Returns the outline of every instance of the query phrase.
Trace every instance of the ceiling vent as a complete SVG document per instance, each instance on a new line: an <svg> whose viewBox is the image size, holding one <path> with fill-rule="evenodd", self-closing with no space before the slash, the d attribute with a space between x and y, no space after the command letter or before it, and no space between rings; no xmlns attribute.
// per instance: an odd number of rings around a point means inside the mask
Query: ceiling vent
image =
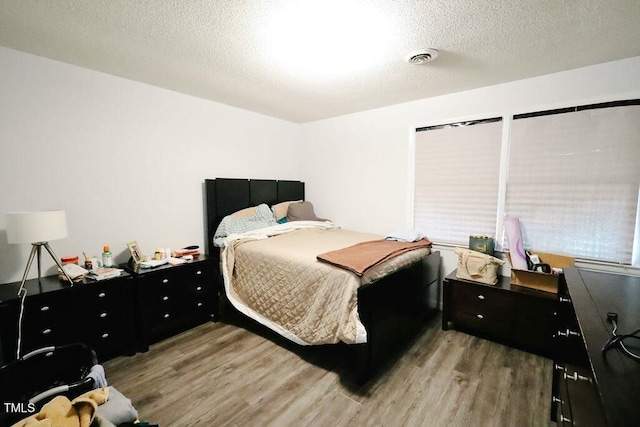
<svg viewBox="0 0 640 427"><path fill-rule="evenodd" d="M438 50L430 48L426 49L423 49L412 52L407 56L407 61L412 64L420 65L425 64L429 62L434 60L438 55Z"/></svg>

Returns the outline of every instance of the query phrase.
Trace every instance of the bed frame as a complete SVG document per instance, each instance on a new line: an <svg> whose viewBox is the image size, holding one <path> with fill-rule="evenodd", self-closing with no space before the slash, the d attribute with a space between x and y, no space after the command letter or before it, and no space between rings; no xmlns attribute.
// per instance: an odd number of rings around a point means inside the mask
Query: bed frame
<svg viewBox="0 0 640 427"><path fill-rule="evenodd" d="M355 349L357 382L363 383L393 358L421 330L437 309L430 301L433 294L437 292L437 285L439 277L440 257L439 251L432 254L409 266L373 283L360 287L358 291L358 308L360 319L368 333L368 343L349 345ZM207 254L215 259L216 270L218 269L220 252L213 244L213 235L223 217L241 209L264 203L270 206L279 202L305 199L304 183L299 181L233 179L217 178L205 180L207 228L205 237ZM218 292L223 295L224 289L221 275L218 270L217 279Z"/></svg>

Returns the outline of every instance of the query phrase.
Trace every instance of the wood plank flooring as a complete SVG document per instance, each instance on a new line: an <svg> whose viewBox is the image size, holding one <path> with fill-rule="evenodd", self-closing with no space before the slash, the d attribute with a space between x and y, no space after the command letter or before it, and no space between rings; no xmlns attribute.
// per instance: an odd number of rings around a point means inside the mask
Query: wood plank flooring
<svg viewBox="0 0 640 427"><path fill-rule="evenodd" d="M147 353L113 359L104 364L108 381L132 400L143 420L159 423L162 427L181 426L554 426L549 420L552 364L550 360L455 331L441 331L438 315L391 365L365 385L356 385L349 346L302 347L291 343L234 313L230 313L223 322L208 323L153 345Z"/></svg>

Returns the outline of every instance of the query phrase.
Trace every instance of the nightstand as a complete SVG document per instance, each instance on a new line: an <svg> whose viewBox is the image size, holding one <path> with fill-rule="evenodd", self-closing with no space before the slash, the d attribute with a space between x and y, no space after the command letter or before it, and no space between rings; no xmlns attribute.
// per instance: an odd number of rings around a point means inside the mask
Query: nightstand
<svg viewBox="0 0 640 427"><path fill-rule="evenodd" d="M443 281L443 302L442 329L447 330L451 325L456 329L550 358L554 357L555 318L557 311L557 295L539 290L510 284L510 277L499 276L497 285L491 285L455 278L455 270Z"/></svg>
<svg viewBox="0 0 640 427"><path fill-rule="evenodd" d="M218 293L215 278L215 265L212 258L202 255L192 261L174 266L166 265L149 269L145 269L140 267L122 266L134 276L136 295L136 308L138 313L136 331L138 347L139 351L147 351L150 344L173 335L210 320L216 320L218 301Z"/></svg>

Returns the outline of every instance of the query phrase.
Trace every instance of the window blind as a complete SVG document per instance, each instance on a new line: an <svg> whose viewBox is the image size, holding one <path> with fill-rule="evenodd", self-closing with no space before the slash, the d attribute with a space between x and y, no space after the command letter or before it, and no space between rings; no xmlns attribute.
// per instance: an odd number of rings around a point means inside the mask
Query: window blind
<svg viewBox="0 0 640 427"><path fill-rule="evenodd" d="M630 105L606 108L590 109L533 117L516 118L512 123L507 184L506 213L520 218L525 247L540 251L567 254L580 258L631 264L635 234L638 227L638 196L640 185L640 105Z"/></svg>
<svg viewBox="0 0 640 427"><path fill-rule="evenodd" d="M434 242L468 245L469 234L480 234L495 235L502 126L501 118L417 129L415 148L414 213L414 227L424 233Z"/></svg>

